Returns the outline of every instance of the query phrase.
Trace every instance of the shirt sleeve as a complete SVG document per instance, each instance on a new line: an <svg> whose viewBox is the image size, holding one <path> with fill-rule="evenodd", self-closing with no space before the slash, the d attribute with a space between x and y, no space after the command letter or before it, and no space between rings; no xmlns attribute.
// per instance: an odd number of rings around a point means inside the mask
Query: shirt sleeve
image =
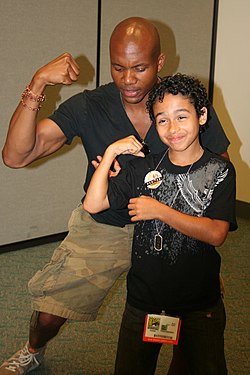
<svg viewBox="0 0 250 375"><path fill-rule="evenodd" d="M216 113L214 109L211 104L209 112L209 119L206 125L205 126L204 130L201 134L201 141L202 145L212 152L213 152L220 155L227 151L230 142L227 137L224 131Z"/></svg>
<svg viewBox="0 0 250 375"><path fill-rule="evenodd" d="M80 93L73 96L61 104L60 105L49 118L57 124L65 135L67 139L66 144L70 144L75 136L79 136L78 128L80 123L81 128L85 122L86 116L86 102L84 99L84 93Z"/></svg>
<svg viewBox="0 0 250 375"><path fill-rule="evenodd" d="M136 196L135 189L135 180L134 182L135 177L133 173L133 166L131 166L131 163L127 162L125 167L121 170L118 176L110 178L109 183L108 192L108 196L110 208L115 209L119 209L126 208L128 204L130 198Z"/></svg>
<svg viewBox="0 0 250 375"><path fill-rule="evenodd" d="M217 177L217 181L213 193L212 199L210 204L205 211L204 216L209 217L213 219L224 220L230 222L230 231L233 231L237 229L237 225L235 209L236 203L236 175L235 170L231 162L227 162L226 166L222 172Z"/></svg>

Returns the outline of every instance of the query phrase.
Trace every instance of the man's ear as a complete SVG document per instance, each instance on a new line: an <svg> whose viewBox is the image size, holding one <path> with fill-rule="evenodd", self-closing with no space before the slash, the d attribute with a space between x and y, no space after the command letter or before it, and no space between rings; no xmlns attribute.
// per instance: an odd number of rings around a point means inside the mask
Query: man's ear
<svg viewBox="0 0 250 375"><path fill-rule="evenodd" d="M164 65L165 59L165 55L162 53L161 53L158 58L158 73L160 72Z"/></svg>
<svg viewBox="0 0 250 375"><path fill-rule="evenodd" d="M207 118L208 112L206 107L203 107L201 110L202 113L199 118L199 122L200 126L206 125L204 124L207 122Z"/></svg>

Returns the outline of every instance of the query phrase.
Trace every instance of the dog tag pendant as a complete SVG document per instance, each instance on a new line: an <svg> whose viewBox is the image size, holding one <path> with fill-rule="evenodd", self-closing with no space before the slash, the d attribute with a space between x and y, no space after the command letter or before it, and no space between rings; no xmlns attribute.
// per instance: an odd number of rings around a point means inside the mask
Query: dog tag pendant
<svg viewBox="0 0 250 375"><path fill-rule="evenodd" d="M162 249L163 242L163 238L160 234L156 234L154 237L154 249L157 251L161 251Z"/></svg>

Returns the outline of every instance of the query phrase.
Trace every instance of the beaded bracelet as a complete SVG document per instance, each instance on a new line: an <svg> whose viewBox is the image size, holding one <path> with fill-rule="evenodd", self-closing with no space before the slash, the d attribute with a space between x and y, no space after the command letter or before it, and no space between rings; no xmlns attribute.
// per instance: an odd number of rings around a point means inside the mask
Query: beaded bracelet
<svg viewBox="0 0 250 375"><path fill-rule="evenodd" d="M32 92L28 85L24 91L21 96L21 102L23 106L30 110L35 111L39 111L42 105L42 101L43 103L46 99L46 98L45 94L37 95ZM40 104L36 108L28 106L24 101L25 98L27 98L33 102L36 102Z"/></svg>

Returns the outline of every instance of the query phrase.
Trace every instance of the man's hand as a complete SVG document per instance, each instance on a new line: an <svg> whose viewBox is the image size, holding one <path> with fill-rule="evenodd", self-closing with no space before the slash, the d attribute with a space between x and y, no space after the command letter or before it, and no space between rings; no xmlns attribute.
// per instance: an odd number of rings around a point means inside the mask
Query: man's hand
<svg viewBox="0 0 250 375"><path fill-rule="evenodd" d="M157 219L158 214L160 209L161 203L155 199L148 196L141 196L137 198L131 198L128 205L129 214L131 217L131 221L133 222L141 220L150 220Z"/></svg>
<svg viewBox="0 0 250 375"><path fill-rule="evenodd" d="M109 171L109 177L114 177L118 175L121 169L119 162L118 162L116 158L113 163L113 167L112 170ZM97 169L102 159L102 156L98 155L97 158L97 160L92 160L92 162L91 162L95 169Z"/></svg>
<svg viewBox="0 0 250 375"><path fill-rule="evenodd" d="M74 59L71 54L66 52L39 69L35 74L32 79L30 84L30 88L34 93L38 94L44 90L47 85L51 85L62 84L69 85L76 81L78 77L80 71L78 65Z"/></svg>

